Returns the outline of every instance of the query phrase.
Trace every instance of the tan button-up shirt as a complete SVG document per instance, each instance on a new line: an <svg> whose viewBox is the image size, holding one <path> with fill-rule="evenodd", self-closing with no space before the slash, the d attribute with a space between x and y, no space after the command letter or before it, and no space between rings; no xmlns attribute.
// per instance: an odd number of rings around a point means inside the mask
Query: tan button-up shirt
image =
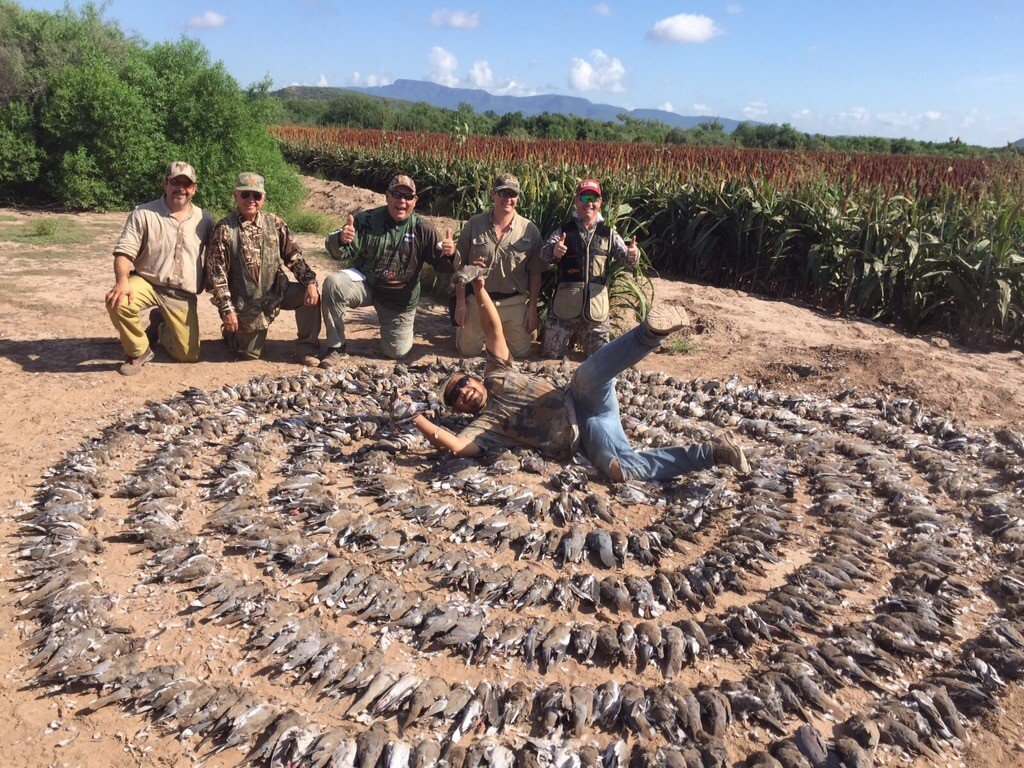
<svg viewBox="0 0 1024 768"><path fill-rule="evenodd" d="M529 286L528 272L543 272L547 265L540 260L540 249L543 243L539 230L533 222L516 213L508 228L504 230L499 238L492 223L490 211L472 217L461 231L456 247L457 251L455 269L482 257L491 267L485 281L485 288L491 294L526 294Z"/></svg>
<svg viewBox="0 0 1024 768"><path fill-rule="evenodd" d="M134 272L152 284L198 294L202 287L204 248L215 223L210 214L193 205L187 218L179 224L162 197L137 207L130 213L121 235L114 248L114 254L121 254L132 260Z"/></svg>

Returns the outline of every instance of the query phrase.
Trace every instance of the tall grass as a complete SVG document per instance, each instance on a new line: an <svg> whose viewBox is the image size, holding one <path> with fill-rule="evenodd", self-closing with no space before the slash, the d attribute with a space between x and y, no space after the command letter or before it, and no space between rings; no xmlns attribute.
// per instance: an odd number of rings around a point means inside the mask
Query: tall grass
<svg viewBox="0 0 1024 768"><path fill-rule="evenodd" d="M948 331L973 344L1017 342L1024 332L1024 162L1019 158L961 159L748 150L599 143L543 141L353 130L282 127L274 129L288 159L332 177L381 189L396 169L416 177L424 203L463 218L489 207L488 188L496 173L512 171L524 184L519 208L546 233L556 228L569 213L577 180L590 174L602 179L606 195L603 212L627 238L637 234L649 265L659 270L771 296L800 298L822 308L893 323L909 329ZM613 294L642 310L647 298L637 277L625 274L613 286Z"/></svg>

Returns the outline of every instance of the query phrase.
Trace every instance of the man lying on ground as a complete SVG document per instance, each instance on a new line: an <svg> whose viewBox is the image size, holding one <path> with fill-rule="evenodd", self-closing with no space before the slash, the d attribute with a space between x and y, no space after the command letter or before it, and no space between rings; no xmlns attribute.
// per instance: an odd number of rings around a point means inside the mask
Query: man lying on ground
<svg viewBox="0 0 1024 768"><path fill-rule="evenodd" d="M551 458L567 461L579 450L613 483L628 480L663 480L726 463L744 474L750 470L743 451L728 432L719 433L710 443L662 448L638 452L631 447L622 427L615 389L615 377L656 349L665 337L689 323L683 308L665 304L656 305L646 320L627 333L600 348L577 369L566 389L559 388L545 378L519 372L506 346L499 315L486 290L483 277L477 277L473 286L483 329L487 358L484 379L459 373L448 378L443 391L444 402L458 412L477 416L459 435L436 425L407 401L396 408L436 447L460 456L475 456L488 449L527 446Z"/></svg>

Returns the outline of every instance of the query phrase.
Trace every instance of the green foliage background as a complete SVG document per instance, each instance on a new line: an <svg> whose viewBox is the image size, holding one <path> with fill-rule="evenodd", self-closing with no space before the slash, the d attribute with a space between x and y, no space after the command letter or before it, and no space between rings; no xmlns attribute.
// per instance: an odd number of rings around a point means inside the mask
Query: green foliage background
<svg viewBox="0 0 1024 768"><path fill-rule="evenodd" d="M277 105L266 82L243 91L220 62L213 63L201 43L188 39L151 45L122 31L93 5L51 13L23 9L11 0L0 0L0 201L27 204L55 204L72 209L128 208L160 195L162 175L168 161L184 160L196 167L199 180L197 203L216 212L230 208L235 175L250 170L265 175L270 205L278 210L289 210L301 200L304 188L264 126Z"/></svg>

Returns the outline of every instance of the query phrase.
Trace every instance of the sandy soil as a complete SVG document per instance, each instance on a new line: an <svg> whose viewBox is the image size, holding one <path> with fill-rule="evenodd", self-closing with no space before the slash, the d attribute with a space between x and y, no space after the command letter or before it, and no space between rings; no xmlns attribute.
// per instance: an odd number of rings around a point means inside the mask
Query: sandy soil
<svg viewBox="0 0 1024 768"><path fill-rule="evenodd" d="M87 716L75 714L90 694L50 696L31 686L19 646L32 625L19 621L9 590L16 575L13 548L19 504L29 501L45 469L104 425L150 401L166 399L187 387L211 388L264 375L271 377L293 373L291 320L283 316L273 327L264 362L233 361L219 338L216 312L205 296L199 302L204 343L202 363L185 366L160 357L137 377L124 379L115 372L122 353L101 304L111 283L110 250L124 220L124 213L69 215L0 210L0 264L6 279L0 289L0 499L2 538L8 545L0 569L6 593L0 604L0 665L7 671L0 686L0 716L8 723L7 762L22 766L121 766L189 764L188 751L140 717L129 716L113 706ZM976 353L939 338L915 338L881 325L826 315L808 308L682 281L655 279L656 296L684 299L696 322L687 353L656 355L644 366L684 376L727 377L737 374L743 382L761 382L780 390L826 393L852 388L864 393L882 391L910 396L975 426L1024 425L1024 352ZM1024 764L1024 696L1015 688L1005 699L1005 712L985 723L962 758L969 767ZM441 303L425 299L419 313L413 357L453 354L450 331ZM62 227L84 231L84 244L52 246L5 242L4 231L43 216L56 219ZM341 216L379 203L381 197L369 191L310 179L312 206ZM351 328L353 354L375 356L373 311L356 312ZM321 278L333 268L318 236L300 236L300 242Z"/></svg>

